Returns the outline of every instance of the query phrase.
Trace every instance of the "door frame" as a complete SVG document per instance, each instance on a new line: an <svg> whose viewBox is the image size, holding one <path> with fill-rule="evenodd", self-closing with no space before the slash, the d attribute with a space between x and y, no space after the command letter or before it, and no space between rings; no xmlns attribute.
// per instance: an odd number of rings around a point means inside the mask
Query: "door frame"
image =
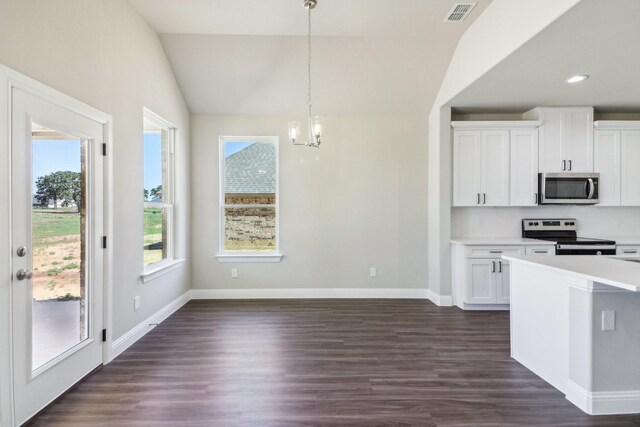
<svg viewBox="0 0 640 427"><path fill-rule="evenodd" d="M113 167L112 156L113 152L112 129L113 120L111 116L95 108L5 66L0 63L0 171L5 170L0 175L0 242L9 242L0 246L0 426L15 426L13 390L12 305L12 286L11 207L11 139L12 89L16 88L100 123L103 128L103 140L106 144L106 154L103 181L103 199L104 231L108 244L104 252L103 293L103 316L102 323L107 332L102 351L102 363L107 364L112 358L111 346L112 340L112 314L113 206Z"/></svg>

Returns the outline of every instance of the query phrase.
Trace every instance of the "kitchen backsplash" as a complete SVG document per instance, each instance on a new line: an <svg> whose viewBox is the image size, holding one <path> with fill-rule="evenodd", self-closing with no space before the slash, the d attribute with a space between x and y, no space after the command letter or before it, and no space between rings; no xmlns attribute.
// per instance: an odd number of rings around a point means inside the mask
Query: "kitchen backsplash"
<svg viewBox="0 0 640 427"><path fill-rule="evenodd" d="M625 237L640 237L640 207L608 207L586 206L539 206L526 208L502 207L489 208L466 207L452 207L451 228L453 237L496 237L500 238L519 237L521 233L521 218L576 218L578 222L578 236L615 239Z"/></svg>

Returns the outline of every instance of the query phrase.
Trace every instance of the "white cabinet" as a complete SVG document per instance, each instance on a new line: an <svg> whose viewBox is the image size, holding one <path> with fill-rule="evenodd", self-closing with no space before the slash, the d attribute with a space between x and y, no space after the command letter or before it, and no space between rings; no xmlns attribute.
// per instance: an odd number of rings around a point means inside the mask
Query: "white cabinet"
<svg viewBox="0 0 640 427"><path fill-rule="evenodd" d="M505 255L519 256L526 255L555 255L555 246L550 244L530 245L519 244L499 245L487 245L456 243L452 244L452 279L454 304L464 309L478 310L489 309L507 309L510 302L510 263L501 257Z"/></svg>
<svg viewBox="0 0 640 427"><path fill-rule="evenodd" d="M593 107L540 107L524 114L524 118L535 117L543 123L539 128L539 172L593 172Z"/></svg>
<svg viewBox="0 0 640 427"><path fill-rule="evenodd" d="M594 130L594 172L600 173L599 182L599 206L619 206L621 202L620 181L621 174L620 171L621 162L620 153L620 138L621 134L619 130Z"/></svg>
<svg viewBox="0 0 640 427"><path fill-rule="evenodd" d="M612 126L624 126L619 122L614 122L610 125L600 120L596 125L598 129L594 131L594 171L600 174L599 185L599 206L640 206L640 157L640 122L632 122L625 124L629 129L622 129L608 128ZM632 123L639 127L638 129L631 129Z"/></svg>
<svg viewBox="0 0 640 427"><path fill-rule="evenodd" d="M466 293L464 302L468 304L509 304L509 269L508 262L498 258L493 259L467 259L467 280Z"/></svg>
<svg viewBox="0 0 640 427"><path fill-rule="evenodd" d="M495 260L487 259L467 259L467 280L466 293L464 302L468 304L496 304L496 288L494 275L495 264Z"/></svg>
<svg viewBox="0 0 640 427"><path fill-rule="evenodd" d="M537 205L538 177L538 129L515 129L510 131L510 150L511 154L510 165L510 206L533 206Z"/></svg>
<svg viewBox="0 0 640 427"><path fill-rule="evenodd" d="M504 130L466 130L454 132L454 187L453 206L507 206L509 202L509 132Z"/></svg>
<svg viewBox="0 0 640 427"><path fill-rule="evenodd" d="M627 256L640 256L640 245L618 245L616 249L616 255Z"/></svg>
<svg viewBox="0 0 640 427"><path fill-rule="evenodd" d="M547 246L541 246L535 245L537 246L527 246L526 249L526 255L546 255L548 256L555 255L555 246L551 245Z"/></svg>
<svg viewBox="0 0 640 427"><path fill-rule="evenodd" d="M620 179L621 187L621 206L640 206L640 130L621 130L621 175Z"/></svg>

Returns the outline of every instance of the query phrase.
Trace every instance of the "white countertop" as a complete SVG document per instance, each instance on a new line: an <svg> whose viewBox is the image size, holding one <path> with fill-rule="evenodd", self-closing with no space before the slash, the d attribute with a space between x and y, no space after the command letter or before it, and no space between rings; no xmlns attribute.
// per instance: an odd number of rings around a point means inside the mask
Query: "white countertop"
<svg viewBox="0 0 640 427"><path fill-rule="evenodd" d="M640 263L624 261L624 257L614 257L591 255L574 255L552 256L517 256L503 255L503 258L512 262L520 262L538 266L544 269L557 271L596 282L632 291L640 292Z"/></svg>
<svg viewBox="0 0 640 427"><path fill-rule="evenodd" d="M452 238L450 243L456 244L474 246L478 245L497 246L524 245L543 245L548 246L557 244L553 241L517 237L515 238L499 238L481 237L479 238Z"/></svg>

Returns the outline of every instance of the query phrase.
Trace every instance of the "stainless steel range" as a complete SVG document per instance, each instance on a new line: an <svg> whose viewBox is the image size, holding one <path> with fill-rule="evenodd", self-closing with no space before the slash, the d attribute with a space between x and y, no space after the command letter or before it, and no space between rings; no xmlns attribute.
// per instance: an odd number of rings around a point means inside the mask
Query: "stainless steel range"
<svg viewBox="0 0 640 427"><path fill-rule="evenodd" d="M563 219L522 219L522 237L527 238L546 240L557 242L556 247L556 255L616 255L616 241L581 237L577 237L577 220L574 218L565 218Z"/></svg>

